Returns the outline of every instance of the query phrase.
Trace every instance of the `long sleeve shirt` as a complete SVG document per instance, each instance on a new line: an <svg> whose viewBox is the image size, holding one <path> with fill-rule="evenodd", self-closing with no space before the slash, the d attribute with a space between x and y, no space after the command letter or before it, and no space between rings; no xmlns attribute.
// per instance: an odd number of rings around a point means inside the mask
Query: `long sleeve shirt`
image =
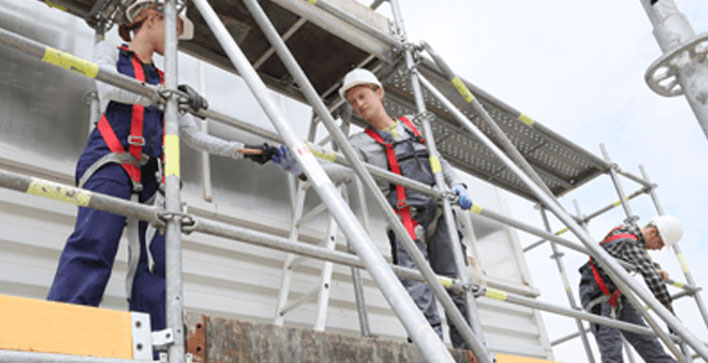
<svg viewBox="0 0 708 363"><path fill-rule="evenodd" d="M388 171L388 162L384 148L368 135L363 132L360 132L350 137L350 143L359 159L365 162ZM403 141L412 137L406 130L403 123L397 120L396 123L386 130L378 132L386 139L388 134L393 141ZM445 181L449 186L463 183L458 174L444 158L440 157L439 159ZM353 171L346 167L332 163L322 165L324 169L333 180L340 180L351 175ZM374 177L377 185L384 195L388 195L391 183L387 180L380 178ZM415 142L417 148L425 149L425 145Z"/></svg>
<svg viewBox="0 0 708 363"><path fill-rule="evenodd" d="M635 226L629 226L623 225L605 238L619 234L632 234L638 239L626 238L619 239L603 245L602 246L611 256L624 261L635 267L637 272L641 274L645 282L655 297L670 310L672 310L671 305L672 300L665 285L662 277L659 273L660 266L653 262L647 253L645 240L639 228ZM605 281L609 281L605 272L598 267Z"/></svg>
<svg viewBox="0 0 708 363"><path fill-rule="evenodd" d="M180 135L186 143L195 149L213 154L239 159L243 158L243 154L237 151L245 146L243 143L224 140L210 135L202 131L191 114L180 114L178 118ZM110 101L128 104L139 104L147 107L153 103L151 99L114 86L103 82L95 82L99 99L101 113L105 112ZM99 66L103 66L114 70L119 57L119 51L117 47L110 44L106 41L102 41L95 45L93 59Z"/></svg>

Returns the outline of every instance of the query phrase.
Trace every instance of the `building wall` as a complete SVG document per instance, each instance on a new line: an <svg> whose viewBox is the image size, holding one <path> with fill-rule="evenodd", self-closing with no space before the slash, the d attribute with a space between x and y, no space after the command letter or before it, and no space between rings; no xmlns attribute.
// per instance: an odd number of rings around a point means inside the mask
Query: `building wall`
<svg viewBox="0 0 708 363"><path fill-rule="evenodd" d="M89 132L89 107L86 101L92 86L90 81L78 75L48 65L0 45L0 167L73 185L75 162L84 146ZM264 322L273 321L285 253L236 241L195 233L183 237L185 308L189 311ZM287 176L272 163L264 166L215 156L209 158L213 188L213 203L202 199L202 154L182 145L183 198L192 213L286 237L290 226L290 199ZM0 188L0 293L38 298L46 297L63 244L72 230L77 212L73 206ZM91 59L93 31L81 20L51 9L39 2L0 0L0 24L3 28L87 59ZM468 249L481 266L481 276L488 284L532 296L536 295L514 230L476 216L472 220L473 238L467 238ZM529 309L480 298L478 302L480 318L489 346L493 351L550 358L552 354L540 316ZM212 108L272 130L266 118L239 78L205 65L205 91ZM359 327L349 267L335 266L326 330L357 334ZM368 274L363 271L366 305L373 334L403 340L405 332ZM126 269L126 244L123 240L101 307L126 310L124 283ZM506 202L496 188L468 176L475 201L489 208L508 213ZM291 296L298 297L317 283L322 262L308 260L297 269L293 279ZM301 136L305 136L309 119L309 107L281 98L281 105ZM384 233L383 214L369 205L372 234L380 251L389 259L389 245ZM310 303L286 315L286 325L309 327L314 323L315 303ZM211 121L210 132L221 137L254 143L263 142L251 135ZM180 59L180 83L198 84L197 60L183 55ZM325 233L326 216L320 216L303 230L301 240L316 244ZM306 209L318 205L317 197L310 192ZM346 249L344 237L339 235L339 250ZM117 37L112 29L109 39L118 45ZM349 186L351 200L356 200L355 189ZM355 212L361 212L359 205L353 205Z"/></svg>

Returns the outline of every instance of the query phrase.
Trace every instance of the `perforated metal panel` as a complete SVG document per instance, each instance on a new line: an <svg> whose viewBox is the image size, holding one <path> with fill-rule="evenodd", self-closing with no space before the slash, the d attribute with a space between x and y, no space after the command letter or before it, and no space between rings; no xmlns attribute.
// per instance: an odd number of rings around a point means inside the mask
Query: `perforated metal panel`
<svg viewBox="0 0 708 363"><path fill-rule="evenodd" d="M515 146L529 162L556 197L562 195L602 173L608 167L604 161L546 128L537 122L530 125L521 121L517 111L466 81L473 93ZM350 30L343 28L324 28L308 22L288 40L287 44L314 86L329 105L340 101L336 90L344 75L352 68L367 60L369 53L343 39L351 39ZM427 107L439 117L432 127L438 146L443 156L459 169L526 198L535 199L528 188L499 160L456 122L440 103L424 90ZM265 37L240 1L212 0L210 2L249 59L255 63L270 47ZM404 73L391 70L397 59L379 56L365 64L370 65L383 65L390 75L385 85L387 93L386 106L391 115L416 114L408 78ZM235 72L228 60L196 9L189 7L188 12L195 23L196 35L194 40L180 43L180 48L200 58ZM434 64L424 59L418 69L479 128L499 146L499 141L479 115L462 99L449 81L439 72ZM259 74L270 87L288 96L305 101L283 64L273 55L258 70ZM282 34L300 18L296 11L264 0L261 4L275 27ZM56 3L66 4L71 12L85 18L98 2L87 0L57 0ZM377 43L376 38L370 37L370 43ZM381 17L372 11L371 16ZM317 16L329 16L323 12ZM362 120L354 120L362 125Z"/></svg>

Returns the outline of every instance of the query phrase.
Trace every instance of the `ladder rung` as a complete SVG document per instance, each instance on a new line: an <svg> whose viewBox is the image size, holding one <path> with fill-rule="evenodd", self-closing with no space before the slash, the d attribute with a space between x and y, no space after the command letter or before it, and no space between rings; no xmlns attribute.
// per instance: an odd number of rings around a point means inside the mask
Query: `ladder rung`
<svg viewBox="0 0 708 363"><path fill-rule="evenodd" d="M321 213L326 210L326 205L323 203L321 203L303 216L296 222L295 226L296 228L300 228Z"/></svg>
<svg viewBox="0 0 708 363"><path fill-rule="evenodd" d="M290 311L314 297L319 293L321 287L319 284L313 288L302 296L294 300L283 308L280 312L281 317L286 314Z"/></svg>

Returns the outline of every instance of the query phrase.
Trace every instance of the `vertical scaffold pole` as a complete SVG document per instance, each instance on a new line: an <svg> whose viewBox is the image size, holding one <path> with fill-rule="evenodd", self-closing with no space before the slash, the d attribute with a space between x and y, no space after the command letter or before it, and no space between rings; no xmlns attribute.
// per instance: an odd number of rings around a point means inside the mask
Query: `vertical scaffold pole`
<svg viewBox="0 0 708 363"><path fill-rule="evenodd" d="M684 256L680 248L679 244L674 244L672 247L675 254L678 260L685 277L689 285L697 286L695 281ZM708 328L708 313L700 293L699 291L694 291L693 296L695 302L705 324ZM649 192L658 215L665 215L665 212L656 192L656 187L653 183ZM643 165L639 166L642 175L646 182L651 184L652 183Z"/></svg>
<svg viewBox="0 0 708 363"><path fill-rule="evenodd" d="M169 347L168 353L169 363L179 363L184 361L183 296L181 241L181 220L178 216L181 210L180 189L180 142L178 124L178 102L176 94L170 94L166 102L164 117L165 121L164 151L165 157L166 199L165 203L166 211L173 216L167 220L165 249L166 253L166 312L167 328L172 330L174 341ZM165 87L169 90L177 89L178 78L177 26L176 0L167 0L164 5L164 45Z"/></svg>
<svg viewBox="0 0 708 363"><path fill-rule="evenodd" d="M483 133L450 101L429 81L425 77L419 76L420 80L430 92L450 113L460 123L469 131L489 150L507 166L545 207L553 212L556 217L574 233L585 247L590 255L599 262L606 272L612 272L610 277L619 282L620 289L624 287L626 291L633 291L654 310L657 315L663 320L702 357L708 360L708 348L669 311L650 294L641 287L624 269L617 260L613 258L596 243L592 238L563 208L552 195L548 195L530 178L493 142ZM478 113L482 114L484 119L493 121L484 109L475 109Z"/></svg>
<svg viewBox="0 0 708 363"><path fill-rule="evenodd" d="M552 257L555 261L562 279L567 298L572 309L580 310L577 303L576 303L565 267L562 259L562 255L557 246L553 241L549 241L553 253ZM575 319L576 323L583 345L589 363L595 363L595 360L591 350L585 329L581 320L579 319ZM540 210L541 216L545 227L548 232L552 232L545 208L541 207Z"/></svg>
<svg viewBox="0 0 708 363"><path fill-rule="evenodd" d="M433 290L436 296L442 304L451 319L480 361L491 363L491 359L482 344L477 341L475 335L422 254L404 228L401 222L379 189L371 176L365 169L346 137L337 126L329 111L317 93L307 77L257 2L253 0L244 0L252 15L275 49L279 57L302 90L304 95L334 139L336 143L340 146L351 166L375 198L380 208L384 213L390 226L403 242L404 247ZM430 341L417 341L412 337L415 344L428 344ZM436 343L442 344L439 338ZM406 318L398 316L401 320ZM405 326L406 321L402 320Z"/></svg>
<svg viewBox="0 0 708 363"><path fill-rule="evenodd" d="M206 0L192 0L232 62L287 145L315 188L321 199L351 242L353 248L371 275L389 304L398 317L426 360L433 362L453 362L452 357L405 290L350 209L338 194L336 189L305 143L296 135L270 95L268 90L217 15ZM261 8L255 2L250 4L257 10ZM315 91L309 88L305 91Z"/></svg>
<svg viewBox="0 0 708 363"><path fill-rule="evenodd" d="M617 286L623 294L636 309L641 314L652 329L656 331L659 337L677 358L682 359L686 359L673 343L670 337L661 328L643 307L639 300L632 293L625 293L626 290L620 282ZM618 195L621 204L625 212L627 224L635 224L638 218L632 211L628 201L625 195L617 174L616 165L612 163L604 144L600 144L601 151L605 160L610 164L609 173L615 189ZM610 278L617 283L612 273L609 273Z"/></svg>
<svg viewBox="0 0 708 363"><path fill-rule="evenodd" d="M653 32L657 42L664 53L648 70L644 77L652 90L664 96L670 97L683 94L686 98L696 117L706 137L708 137L708 103L706 99L708 92L708 66L705 61L706 52L703 48L708 40L708 33L697 36L686 16L680 12L673 0L641 0L642 5L653 27Z"/></svg>
<svg viewBox="0 0 708 363"><path fill-rule="evenodd" d="M443 217L446 224L457 271L458 277L464 285L469 285L470 281L466 266L465 258L463 254L451 205L450 198L441 198L443 210ZM430 157L430 162L435 182L435 188L443 197L448 190L440 166L439 156L430 122L427 117L422 117L421 122L424 136ZM413 51L410 47L404 46L406 68L410 73L410 81L418 115L424 114L427 110L418 78L418 72L413 57ZM482 345L486 346L477 311L475 297L470 290L463 295L467 306L467 321L473 329L477 339ZM405 43L408 40L398 0L391 0L390 4L394 19L394 23L401 41Z"/></svg>

